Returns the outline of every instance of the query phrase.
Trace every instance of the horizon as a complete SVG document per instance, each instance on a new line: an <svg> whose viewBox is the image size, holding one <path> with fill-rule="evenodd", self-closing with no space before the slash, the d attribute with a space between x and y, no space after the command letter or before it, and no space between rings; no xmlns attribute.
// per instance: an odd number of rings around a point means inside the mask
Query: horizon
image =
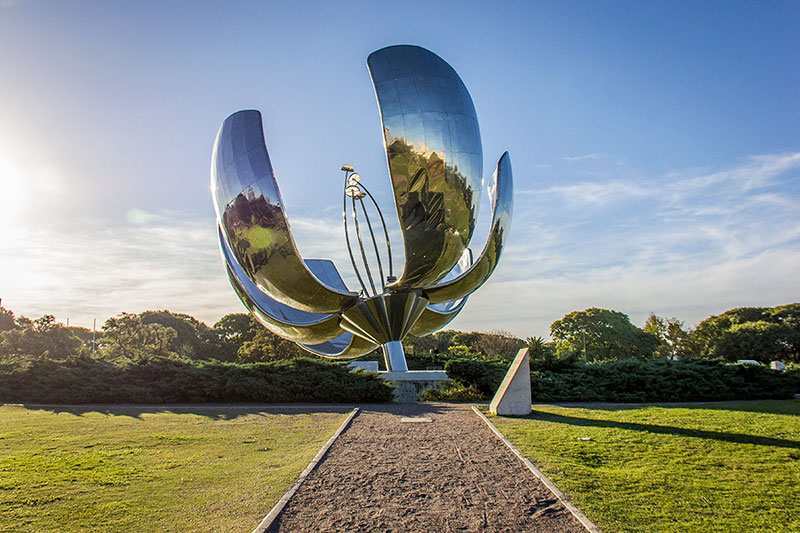
<svg viewBox="0 0 800 533"><path fill-rule="evenodd" d="M375 98L365 64L368 53L391 44L419 44L440 56L458 72L472 96L481 126L486 178L505 149L510 152L515 182L515 209L509 241L496 272L447 328L468 331L505 330L518 337L549 336L549 325L570 312L595 307L619 310L641 328L649 313L683 320L688 327L735 307L771 307L798 301L800 261L800 70L799 3L597 4L589 2L496 3L407 2L403 7L342 2L262 3L173 2L105 3L0 0L0 45L11 52L0 57L0 70L8 81L0 89L0 291L3 307L33 319L49 313L62 323L89 328L121 313L163 309L188 314L209 325L230 312L246 312L230 288L218 249L209 182L211 146L222 120L239 109L258 109L264 117L265 138L297 244L305 258L333 258L351 289L355 286L344 244L340 210L341 163L353 163L386 213L393 244L401 242L391 196ZM480 249L488 229L486 192L471 247ZM448 24L423 23L444 10ZM410 11L421 15L417 25L407 22ZM394 259L402 265L402 247L396 245Z"/></svg>

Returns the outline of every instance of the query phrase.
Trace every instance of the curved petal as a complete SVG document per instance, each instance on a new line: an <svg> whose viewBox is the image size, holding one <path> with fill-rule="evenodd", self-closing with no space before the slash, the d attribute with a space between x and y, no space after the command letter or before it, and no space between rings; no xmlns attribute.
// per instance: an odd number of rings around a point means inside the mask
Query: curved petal
<svg viewBox="0 0 800 533"><path fill-rule="evenodd" d="M314 345L309 345L299 344L302 348L316 355L331 359L351 359L359 357L368 353L376 349L378 345L355 335L349 332L346 332L341 335L327 342Z"/></svg>
<svg viewBox="0 0 800 533"><path fill-rule="evenodd" d="M409 333L414 336L421 337L434 332L442 328L450 322L459 314L467 300L467 296L460 300L428 305L411 329ZM472 257L471 250L467 247L456 266L444 278L445 282L456 278L468 269L472 264Z"/></svg>
<svg viewBox="0 0 800 533"><path fill-rule="evenodd" d="M342 315L341 328L378 344L386 344L393 341L400 341L407 335L413 325L423 312L428 302L416 292L404 292L379 295L359 302L345 311Z"/></svg>
<svg viewBox="0 0 800 533"><path fill-rule="evenodd" d="M220 244L230 282L239 299L252 314L270 331L284 338L300 343L320 343L328 341L337 337L344 333L339 324L340 318L335 314L318 314L295 309L276 301L263 293L248 277L233 257L231 251L223 237L220 229Z"/></svg>
<svg viewBox="0 0 800 533"><path fill-rule="evenodd" d="M411 329L409 334L419 337L425 336L442 328L452 321L462 310L467 300L467 296L456 302L449 302L445 304L439 304L429 305L423 312L420 317Z"/></svg>
<svg viewBox="0 0 800 533"><path fill-rule="evenodd" d="M490 276L496 267L500 256L509 230L513 208L513 180L509 153L505 152L500 158L489 188L493 203L492 208L492 225L487 241L479 257L466 272L454 279L422 290L430 302L434 304L457 300L469 295L482 285Z"/></svg>
<svg viewBox="0 0 800 533"><path fill-rule="evenodd" d="M432 285L443 278L454 266L471 239L479 206L482 166L482 151L478 123L472 100L462 81L450 65L433 53L418 46L401 45L384 48L370 54L367 62L379 105L390 176L405 246L405 270L397 282L388 288L394 291Z"/></svg>
<svg viewBox="0 0 800 533"><path fill-rule="evenodd" d="M261 115L257 110L235 112L222 123L214 144L211 169L211 183L218 222L223 229L223 236L246 275L275 300L295 308L318 313L338 312L354 302L358 295L344 290L335 290L320 282L305 265L295 245L265 145L261 123Z"/></svg>

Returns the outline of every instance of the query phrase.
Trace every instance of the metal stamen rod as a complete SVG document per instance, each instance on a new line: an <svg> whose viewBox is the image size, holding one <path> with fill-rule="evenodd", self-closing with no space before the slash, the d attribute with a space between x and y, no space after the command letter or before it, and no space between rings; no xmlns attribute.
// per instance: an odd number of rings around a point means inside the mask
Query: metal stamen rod
<svg viewBox="0 0 800 533"><path fill-rule="evenodd" d="M360 184L362 190L368 195L376 209L380 217L384 232L387 249L388 260L389 270L389 277L394 278L393 274L392 257L390 242L387 228L384 217L380 208L376 201L364 184Z"/></svg>
<svg viewBox="0 0 800 533"><path fill-rule="evenodd" d="M376 290L363 245L363 240L361 235L359 223L358 222L355 201L355 197L351 197L352 201L353 214L356 232L364 266L374 295L378 294Z"/></svg>
<svg viewBox="0 0 800 533"><path fill-rule="evenodd" d="M343 219L346 244L352 265L358 280L364 292L368 295L368 291L357 266L350 242L347 221L347 195L343 193ZM345 171L344 189L347 187L349 171Z"/></svg>
<svg viewBox="0 0 800 533"><path fill-rule="evenodd" d="M385 290L385 279L377 243L366 208L363 201L363 198L359 198L359 204L361 205L362 211L366 220L373 244L374 249L376 256L381 281L382 291Z"/></svg>

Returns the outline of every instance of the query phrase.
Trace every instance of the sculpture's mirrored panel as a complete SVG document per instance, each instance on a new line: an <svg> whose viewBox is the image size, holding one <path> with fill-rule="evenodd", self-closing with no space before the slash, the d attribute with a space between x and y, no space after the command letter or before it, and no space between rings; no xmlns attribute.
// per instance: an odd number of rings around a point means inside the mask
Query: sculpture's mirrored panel
<svg viewBox="0 0 800 533"><path fill-rule="evenodd" d="M403 239L405 264L398 280L393 273L391 245L382 210L353 165L343 164L343 188L344 240L361 290L351 293L332 261L323 259L303 260L295 245L265 143L260 112L251 110L236 112L223 122L214 144L211 169L212 190L219 228L220 245L231 284L244 305L271 331L320 356L343 359L357 357L383 346L387 370L406 370L400 343L407 334L426 335L446 326L464 308L468 295L478 289L495 270L509 230L513 204L513 187L510 158L504 153L487 187L492 206L492 224L486 244L475 260L469 247L479 207L482 167L482 147L474 105L467 89L451 66L427 49L402 44L378 50L368 57L368 66L378 100L390 178Z"/></svg>
<svg viewBox="0 0 800 533"><path fill-rule="evenodd" d="M404 240L406 262L404 271L397 283L398 288L431 284L440 280L452 269L468 245L474 230L479 204L482 167L482 150L477 118L471 98L464 84L452 68L438 56L420 47L403 45L384 48L371 54L368 63L380 110L390 176Z"/></svg>

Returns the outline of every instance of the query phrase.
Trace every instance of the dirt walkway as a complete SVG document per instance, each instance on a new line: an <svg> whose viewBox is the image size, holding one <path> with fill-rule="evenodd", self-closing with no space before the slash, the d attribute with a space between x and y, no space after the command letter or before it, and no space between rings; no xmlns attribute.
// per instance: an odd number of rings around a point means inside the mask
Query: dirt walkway
<svg viewBox="0 0 800 533"><path fill-rule="evenodd" d="M268 532L323 531L371 531L394 532L466 531L553 532L585 533L585 529L538 480L520 462L467 406L438 404L402 404L395 405L365 406L334 444L326 457L295 494ZM432 422L402 422L402 417L428 417Z"/></svg>

